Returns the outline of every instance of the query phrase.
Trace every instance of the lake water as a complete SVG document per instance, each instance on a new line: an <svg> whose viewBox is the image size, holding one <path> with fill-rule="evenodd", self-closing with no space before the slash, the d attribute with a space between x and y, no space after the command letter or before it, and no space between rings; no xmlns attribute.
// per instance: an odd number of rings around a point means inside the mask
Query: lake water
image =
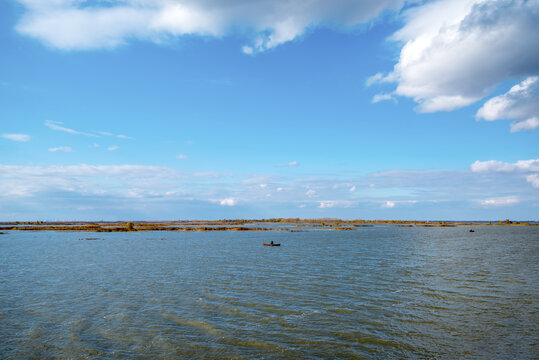
<svg viewBox="0 0 539 360"><path fill-rule="evenodd" d="M404 228L389 226L376 226L352 231L260 232L196 232L92 233L12 232L0 236L0 359L181 359L200 358L223 359L312 359L461 358L538 359L539 227L475 226L475 233L468 232L468 227L442 228ZM261 242L282 242L282 247L264 247ZM95 236L98 240L78 240Z"/></svg>

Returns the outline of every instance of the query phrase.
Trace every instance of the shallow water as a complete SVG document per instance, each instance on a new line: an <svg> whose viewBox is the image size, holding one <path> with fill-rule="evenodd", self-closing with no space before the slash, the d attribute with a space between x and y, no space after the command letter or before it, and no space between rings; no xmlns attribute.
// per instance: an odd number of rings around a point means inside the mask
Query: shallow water
<svg viewBox="0 0 539 360"><path fill-rule="evenodd" d="M0 237L0 359L110 359L243 358L247 359L408 358L537 358L539 227L474 226L476 233L468 233L468 227L442 228L402 228L390 226L377 226L351 231L261 232L186 232L102 233L11 232ZM282 247L264 247L261 242L282 242ZM94 236L100 240L78 240Z"/></svg>

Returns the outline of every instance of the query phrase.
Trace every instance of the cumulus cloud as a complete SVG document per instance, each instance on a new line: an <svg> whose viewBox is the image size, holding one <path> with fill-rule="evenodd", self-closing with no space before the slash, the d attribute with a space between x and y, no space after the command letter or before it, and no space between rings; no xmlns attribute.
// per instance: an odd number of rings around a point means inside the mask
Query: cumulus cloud
<svg viewBox="0 0 539 360"><path fill-rule="evenodd" d="M539 117L534 117L529 119L513 122L510 126L510 131L513 132L528 131L532 131L539 127Z"/></svg>
<svg viewBox="0 0 539 360"><path fill-rule="evenodd" d="M235 206L237 203L237 199L230 197L228 198L226 198L219 201L220 205L225 206Z"/></svg>
<svg viewBox="0 0 539 360"><path fill-rule="evenodd" d="M25 142L29 141L31 137L29 135L23 134L2 134L1 137L6 139L18 142Z"/></svg>
<svg viewBox="0 0 539 360"><path fill-rule="evenodd" d="M417 110L423 112L449 111L472 104L486 96L502 81L513 78L522 78L539 73L539 1L505 0L440 0L411 8L404 13L405 25L392 36L392 40L397 41L403 44L398 62L391 73L385 76L375 75L368 80L367 84L383 81L398 83L394 94L412 98L419 104Z"/></svg>
<svg viewBox="0 0 539 360"><path fill-rule="evenodd" d="M478 111L476 115L477 119L483 119L489 121L504 119L513 119L518 120L511 125L511 132L524 131L529 131L539 127L539 76L533 76L527 78L520 83L514 86L506 93L492 98L485 103Z"/></svg>
<svg viewBox="0 0 539 360"><path fill-rule="evenodd" d="M311 197L316 197L317 195L316 191L312 189L308 189L305 194L307 196L313 198Z"/></svg>
<svg viewBox="0 0 539 360"><path fill-rule="evenodd" d="M539 174L531 174L526 177L526 181L532 185L533 187L538 188L539 188Z"/></svg>
<svg viewBox="0 0 539 360"><path fill-rule="evenodd" d="M353 206L353 202L352 201L338 200L325 200L327 201L323 201L319 202L319 206L317 206L321 209L332 208L338 207L339 208L347 208Z"/></svg>
<svg viewBox="0 0 539 360"><path fill-rule="evenodd" d="M36 0L17 0L27 8L16 29L22 34L38 39L52 47L68 50L111 48L125 43L131 39L141 39L159 43L168 38L189 35L220 37L235 31L243 32L251 39L250 44L243 46L242 51L247 54L268 50L286 42L293 40L305 33L308 28L335 24L340 27L351 27L370 21L386 9L399 10L404 4L406 0L366 0L362 1L346 0L328 1L324 0L300 1L277 0L231 1L195 0L126 0L114 2L98 2L91 5L79 0L40 1Z"/></svg>
<svg viewBox="0 0 539 360"><path fill-rule="evenodd" d="M381 205L383 206L381 207L386 208L391 208L395 207L395 202L393 201L387 201Z"/></svg>
<svg viewBox="0 0 539 360"><path fill-rule="evenodd" d="M51 152L59 152L57 151L64 152L71 152L72 150L72 148L68 146L61 146L59 147L49 148L48 151Z"/></svg>

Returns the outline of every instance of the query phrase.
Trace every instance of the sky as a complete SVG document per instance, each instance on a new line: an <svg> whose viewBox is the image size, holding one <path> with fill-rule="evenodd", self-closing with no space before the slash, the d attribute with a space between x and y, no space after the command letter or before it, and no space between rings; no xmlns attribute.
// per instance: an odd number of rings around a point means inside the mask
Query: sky
<svg viewBox="0 0 539 360"><path fill-rule="evenodd" d="M460 220L539 220L539 0L440 0L436 1L352 0L7 0L0 2L0 221L31 220L150 220L299 217L306 218Z"/></svg>

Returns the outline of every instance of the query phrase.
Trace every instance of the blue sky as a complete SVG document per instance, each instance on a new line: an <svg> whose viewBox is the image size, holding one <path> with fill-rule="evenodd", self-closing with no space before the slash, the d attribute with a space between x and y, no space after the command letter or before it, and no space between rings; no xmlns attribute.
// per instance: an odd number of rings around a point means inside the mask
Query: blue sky
<svg viewBox="0 0 539 360"><path fill-rule="evenodd" d="M0 3L0 189L0 220L192 219L302 217L459 220L538 219L539 201L539 2L498 0L384 1L211 1L169 0L139 1L9 0Z"/></svg>

